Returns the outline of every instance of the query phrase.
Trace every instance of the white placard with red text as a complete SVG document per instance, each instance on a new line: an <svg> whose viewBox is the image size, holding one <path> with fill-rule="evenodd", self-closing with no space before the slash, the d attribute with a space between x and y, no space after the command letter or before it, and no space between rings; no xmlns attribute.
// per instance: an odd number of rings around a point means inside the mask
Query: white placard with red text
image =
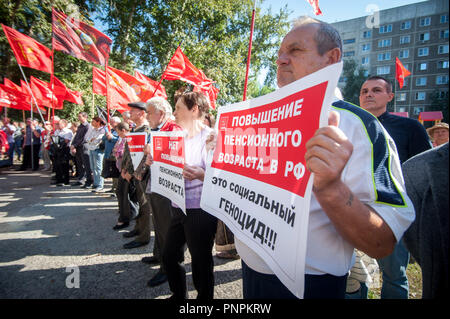
<svg viewBox="0 0 450 319"><path fill-rule="evenodd" d="M151 191L159 194L169 199L178 206L186 215L185 183L183 175L183 171L185 159L184 146L184 139L185 133L181 131L159 132L152 132L152 149L153 163L151 166Z"/></svg>
<svg viewBox="0 0 450 319"><path fill-rule="evenodd" d="M128 147L130 152L130 154L132 161L134 170L136 170L140 163L144 155L144 148L147 142L147 133L143 132L138 132L136 133L130 133L126 135Z"/></svg>
<svg viewBox="0 0 450 319"><path fill-rule="evenodd" d="M264 96L220 108L216 123L217 141L215 151L209 153L201 200L201 208L217 217L229 227L236 237L259 255L289 290L299 298L303 298L305 260L309 210L312 186L312 174L307 170L304 157L306 150L305 145L319 127L327 125L329 111L342 68L342 62L327 67Z"/></svg>

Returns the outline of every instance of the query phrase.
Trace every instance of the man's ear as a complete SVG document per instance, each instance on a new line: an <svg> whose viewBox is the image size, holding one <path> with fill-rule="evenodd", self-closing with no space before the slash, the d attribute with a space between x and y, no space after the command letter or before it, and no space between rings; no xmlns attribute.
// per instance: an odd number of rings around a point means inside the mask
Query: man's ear
<svg viewBox="0 0 450 319"><path fill-rule="evenodd" d="M388 102L392 101L392 100L394 97L394 93L390 92L392 93L387 94L389 95L389 99Z"/></svg>
<svg viewBox="0 0 450 319"><path fill-rule="evenodd" d="M339 48L334 48L325 53L327 57L327 65L330 65L339 62L341 58L341 52Z"/></svg>

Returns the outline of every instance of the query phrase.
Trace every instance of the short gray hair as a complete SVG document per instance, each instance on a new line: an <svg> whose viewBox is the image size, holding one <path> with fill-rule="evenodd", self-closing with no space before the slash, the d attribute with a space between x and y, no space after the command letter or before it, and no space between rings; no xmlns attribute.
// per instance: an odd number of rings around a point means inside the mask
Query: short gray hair
<svg viewBox="0 0 450 319"><path fill-rule="evenodd" d="M115 116L111 118L111 120L117 123L120 123L121 121L121 119L117 116Z"/></svg>
<svg viewBox="0 0 450 319"><path fill-rule="evenodd" d="M126 111L122 113L122 117L125 117L130 118L130 112L128 111Z"/></svg>
<svg viewBox="0 0 450 319"><path fill-rule="evenodd" d="M154 107L165 114L165 119L169 118L172 114L172 108L168 101L161 97L154 97L148 100L147 101L147 110L148 108L148 107L152 106Z"/></svg>
<svg viewBox="0 0 450 319"><path fill-rule="evenodd" d="M292 30L300 26L308 24L318 24L318 28L315 37L318 53L322 56L331 49L337 48L341 51L340 61L342 58L342 41L339 33L334 27L327 23L311 17L307 16L301 16L294 20Z"/></svg>

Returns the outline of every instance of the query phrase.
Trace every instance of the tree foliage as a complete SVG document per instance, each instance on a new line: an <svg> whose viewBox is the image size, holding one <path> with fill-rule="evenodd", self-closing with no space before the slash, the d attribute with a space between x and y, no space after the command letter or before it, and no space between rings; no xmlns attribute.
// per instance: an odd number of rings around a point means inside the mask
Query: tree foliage
<svg viewBox="0 0 450 319"><path fill-rule="evenodd" d="M359 97L360 89L367 77L365 74L366 69L359 67L356 61L352 59L346 60L344 62L342 75L345 79L346 84L342 91L342 94L345 100L354 104L359 105Z"/></svg>
<svg viewBox="0 0 450 319"><path fill-rule="evenodd" d="M183 51L194 65L205 72L208 77L214 80L220 91L218 98L218 106L242 100L253 0L232 0L228 1L210 0L195 1L191 0L108 0L0 0L0 19L2 23L32 37L51 49L51 10L52 6L65 13L76 17L92 25L95 18L102 23L101 31L105 32L113 41L109 65L131 73L137 69L153 79L158 81L177 46L181 45ZM280 42L288 27L288 9L283 7L278 13L264 12L257 7L252 49L249 94L249 98L270 92L276 73L276 53ZM105 98L92 93L92 64L55 51L54 56L54 74L70 88L83 93L84 107L65 101L63 110L56 110L56 115L75 121L78 111L92 112L92 105L105 106ZM0 74L19 84L22 76L3 31L0 36ZM171 103L174 92L185 83L178 81L163 81ZM50 74L27 68L23 68L27 78L32 75L46 81L50 81ZM256 80L260 69L265 69L267 73L264 86L257 85ZM13 114L17 119L22 117L22 111L9 109L7 114Z"/></svg>

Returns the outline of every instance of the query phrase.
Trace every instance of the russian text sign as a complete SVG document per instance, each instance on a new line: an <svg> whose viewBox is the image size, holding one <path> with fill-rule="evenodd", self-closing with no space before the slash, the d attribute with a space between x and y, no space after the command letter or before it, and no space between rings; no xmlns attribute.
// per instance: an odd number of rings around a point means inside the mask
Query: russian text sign
<svg viewBox="0 0 450 319"><path fill-rule="evenodd" d="M303 297L305 259L309 209L312 185L312 175L306 168L304 156L306 151L305 145L319 127L327 124L329 111L342 67L342 62L327 67L269 94L255 99L221 107L217 119L217 143L214 152L209 153L201 201L202 208L225 222L237 238L253 250L261 257L284 284L298 297Z"/></svg>
<svg viewBox="0 0 450 319"><path fill-rule="evenodd" d="M127 141L128 146L133 165L134 170L136 170L140 163L144 155L144 148L146 144L147 140L147 133L143 132L139 132L137 133L130 133L126 135Z"/></svg>
<svg viewBox="0 0 450 319"><path fill-rule="evenodd" d="M185 133L180 131L164 132L152 132L152 139L153 163L151 166L151 191L166 197L181 208L184 213L186 213L185 190L185 183L183 175L183 171L185 158L184 149L184 137Z"/></svg>

